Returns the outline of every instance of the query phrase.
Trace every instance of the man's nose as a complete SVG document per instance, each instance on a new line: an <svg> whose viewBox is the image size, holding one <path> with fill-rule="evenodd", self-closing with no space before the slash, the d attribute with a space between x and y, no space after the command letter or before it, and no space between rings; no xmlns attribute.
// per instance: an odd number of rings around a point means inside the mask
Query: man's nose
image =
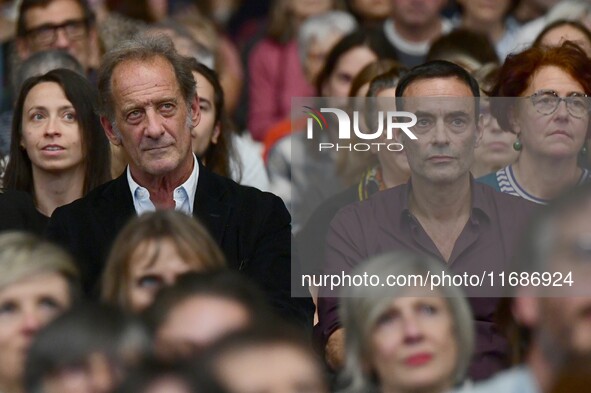
<svg viewBox="0 0 591 393"><path fill-rule="evenodd" d="M160 137L164 134L164 130L162 126L162 120L160 115L153 110L150 109L146 111L146 118L147 122L146 129L146 136L156 139Z"/></svg>
<svg viewBox="0 0 591 393"><path fill-rule="evenodd" d="M56 34L56 38L53 45L54 48L62 49L66 49L70 47L71 42L64 28L58 28L55 33Z"/></svg>
<svg viewBox="0 0 591 393"><path fill-rule="evenodd" d="M444 123L443 119L440 119L435 122L433 133L434 132L433 138L433 142L436 144L447 144L449 143L449 139L448 130L447 131L446 126Z"/></svg>

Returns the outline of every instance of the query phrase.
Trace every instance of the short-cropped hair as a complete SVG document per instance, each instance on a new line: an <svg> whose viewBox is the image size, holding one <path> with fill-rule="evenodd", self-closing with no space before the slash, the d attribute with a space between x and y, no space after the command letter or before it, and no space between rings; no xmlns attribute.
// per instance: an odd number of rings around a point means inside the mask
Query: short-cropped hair
<svg viewBox="0 0 591 393"><path fill-rule="evenodd" d="M397 108L403 111L403 99L405 90L413 83L417 81L445 78L457 78L466 85L470 89L472 94L475 99L475 121L478 121L480 112L479 105L480 89L477 81L467 70L458 65L448 61L442 60L434 60L412 68L412 69L402 76L398 83L396 91L397 103Z"/></svg>
<svg viewBox="0 0 591 393"><path fill-rule="evenodd" d="M401 78L397 86L396 97L403 97L405 91L409 85L416 81L443 78L458 78L468 87L469 87L474 97L480 97L480 90L477 81L471 76L469 72L460 66L451 62L443 60L433 60L420 65L413 68Z"/></svg>

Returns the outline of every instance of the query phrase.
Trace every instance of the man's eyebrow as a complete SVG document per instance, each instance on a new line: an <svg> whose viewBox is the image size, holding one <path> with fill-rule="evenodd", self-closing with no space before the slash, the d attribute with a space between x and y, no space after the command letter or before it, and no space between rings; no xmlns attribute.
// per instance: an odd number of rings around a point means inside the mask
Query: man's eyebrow
<svg viewBox="0 0 591 393"><path fill-rule="evenodd" d="M175 97L164 97L155 101L155 104L158 105L171 102L175 104L175 105L178 104L178 99Z"/></svg>
<svg viewBox="0 0 591 393"><path fill-rule="evenodd" d="M466 117L471 117L471 115L470 113L466 111L459 110L457 111L453 111L445 114L446 119L447 118L452 117L457 117L461 116Z"/></svg>
<svg viewBox="0 0 591 393"><path fill-rule="evenodd" d="M154 101L148 102L136 102L130 103L121 107L121 112L124 113L128 112L132 110L141 109L152 104L156 106L167 102L171 102L178 105L178 99L172 96L170 97L164 97Z"/></svg>
<svg viewBox="0 0 591 393"><path fill-rule="evenodd" d="M133 103L135 104L131 104L121 107L121 113L123 113L123 114L131 111L139 109L143 107L141 104L139 104Z"/></svg>
<svg viewBox="0 0 591 393"><path fill-rule="evenodd" d="M62 27L68 24L80 22L84 22L84 17L79 17L81 18L74 18L68 19L60 23L45 23L38 26L32 27L31 27L27 29L29 32L32 31L48 28Z"/></svg>
<svg viewBox="0 0 591 393"><path fill-rule="evenodd" d="M415 116L418 117L437 117L432 112L420 111L421 110L414 112Z"/></svg>

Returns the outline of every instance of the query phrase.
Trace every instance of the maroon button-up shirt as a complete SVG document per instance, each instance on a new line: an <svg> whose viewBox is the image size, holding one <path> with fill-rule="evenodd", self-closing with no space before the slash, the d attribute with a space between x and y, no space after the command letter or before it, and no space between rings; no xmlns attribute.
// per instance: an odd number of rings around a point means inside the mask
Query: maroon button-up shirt
<svg viewBox="0 0 591 393"><path fill-rule="evenodd" d="M409 209L408 200L411 187L410 182L378 193L367 200L352 204L340 210L332 222L327 238L324 273L341 275L343 271L350 272L356 265L374 255L396 250L405 250L432 257L446 263L434 243ZM489 187L471 180L472 207L470 217L455 243L450 258L447 262L450 272L458 274L468 273L482 275L483 271L493 271L509 270L515 247L520 238L523 228L536 205L523 199L498 192ZM493 297L473 297L469 300L475 317L476 339L475 353L469 375L472 379L483 379L505 367L509 346L492 321L499 298ZM338 318L338 299L331 297L328 288L320 289L319 306L319 322L314 331L324 346L329 336L340 326Z"/></svg>

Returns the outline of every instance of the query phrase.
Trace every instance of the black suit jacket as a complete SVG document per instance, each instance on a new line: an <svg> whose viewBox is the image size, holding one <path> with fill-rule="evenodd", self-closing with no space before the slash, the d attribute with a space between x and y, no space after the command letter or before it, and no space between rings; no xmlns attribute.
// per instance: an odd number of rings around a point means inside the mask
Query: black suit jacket
<svg viewBox="0 0 591 393"><path fill-rule="evenodd" d="M311 326L313 306L310 298L291 298L291 275L300 272L296 261L291 269L291 234L290 217L282 200L273 194L262 192L257 189L243 186L209 171L200 164L198 182L193 211L193 215L202 221L223 250L230 268L241 271L255 281L266 293L272 306L283 316ZM97 188L81 199L57 209L51 217L47 230L48 238L64 246L75 256L80 269L85 292L91 296L97 294L97 286L112 244L119 232L129 219L136 215L132 197L125 172L120 177Z"/></svg>

